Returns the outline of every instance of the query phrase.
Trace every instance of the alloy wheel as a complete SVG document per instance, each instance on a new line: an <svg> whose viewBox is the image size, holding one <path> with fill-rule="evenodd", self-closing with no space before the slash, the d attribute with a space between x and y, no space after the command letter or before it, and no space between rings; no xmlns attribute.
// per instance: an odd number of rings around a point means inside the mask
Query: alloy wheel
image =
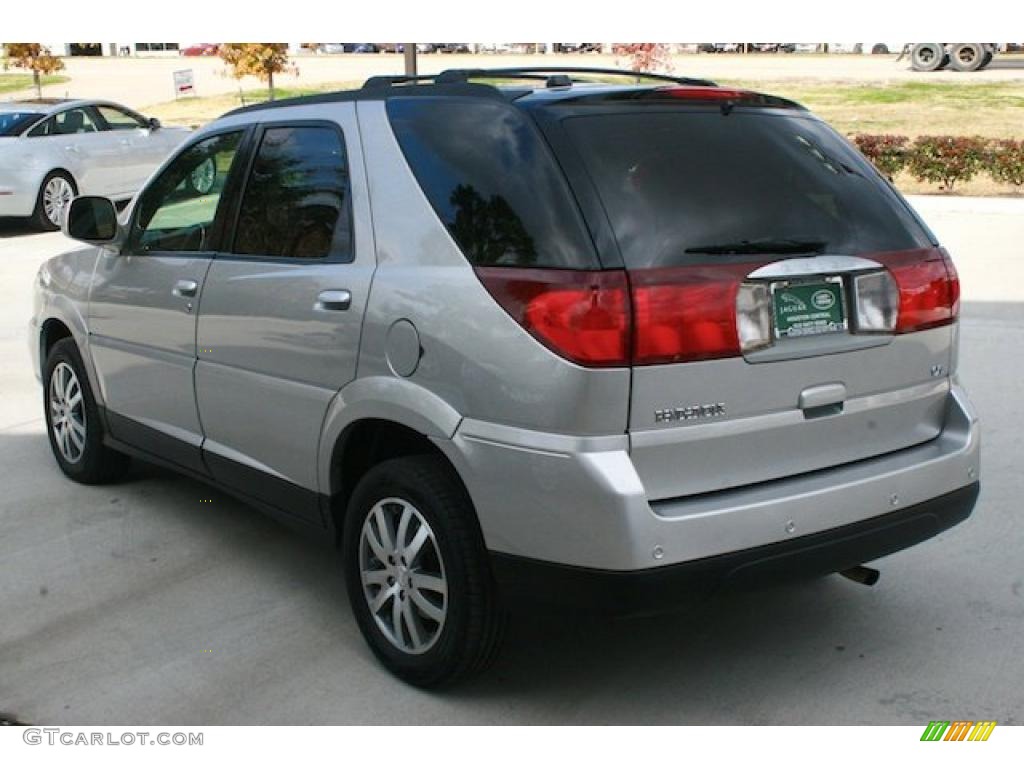
<svg viewBox="0 0 1024 768"><path fill-rule="evenodd" d="M43 193L43 206L46 217L54 226L61 226L63 213L74 196L74 191L70 183L65 177L55 176L46 183Z"/></svg>
<svg viewBox="0 0 1024 768"><path fill-rule="evenodd" d="M61 362L52 370L49 386L50 425L59 451L66 461L73 464L81 460L86 444L86 424L85 407L81 385L73 369L67 363Z"/></svg>
<svg viewBox="0 0 1024 768"><path fill-rule="evenodd" d="M434 532L422 514L409 501L392 497L376 502L361 528L359 547L359 567L363 596L377 626L390 643L406 654L423 654L435 645L443 629L448 607L448 585L444 565Z"/></svg>

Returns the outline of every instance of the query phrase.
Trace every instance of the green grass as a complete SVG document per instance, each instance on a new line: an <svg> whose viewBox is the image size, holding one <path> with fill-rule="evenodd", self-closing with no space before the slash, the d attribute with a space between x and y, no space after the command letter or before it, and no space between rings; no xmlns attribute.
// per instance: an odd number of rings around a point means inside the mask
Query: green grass
<svg viewBox="0 0 1024 768"><path fill-rule="evenodd" d="M165 123L185 125L196 127L219 117L225 113L241 106L259 103L269 100L269 91L265 87L206 97L187 97L146 107L142 112L149 116L155 116ZM303 87L275 87L275 96L277 100L331 91L351 89L361 84L356 82L339 82Z"/></svg>
<svg viewBox="0 0 1024 768"><path fill-rule="evenodd" d="M843 133L896 133L913 137L926 134L978 135L995 138L1024 138L1024 80L997 82L921 82L863 83L828 82L809 80L779 80L775 81L735 81L730 84L785 97L799 102L826 120Z"/></svg>
<svg viewBox="0 0 1024 768"><path fill-rule="evenodd" d="M33 79L31 74L11 73L0 73L0 94L10 93L33 89ZM58 84L67 82L71 79L65 76L57 75L46 75L41 78L43 86Z"/></svg>

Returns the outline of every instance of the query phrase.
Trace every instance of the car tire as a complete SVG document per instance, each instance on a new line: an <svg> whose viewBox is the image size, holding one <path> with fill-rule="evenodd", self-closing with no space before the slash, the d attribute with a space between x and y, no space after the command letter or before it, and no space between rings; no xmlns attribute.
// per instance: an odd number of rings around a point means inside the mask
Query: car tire
<svg viewBox="0 0 1024 768"><path fill-rule="evenodd" d="M950 52L950 62L953 69L960 72L975 72L983 66L985 55L985 51L982 45L977 43L961 43L953 46Z"/></svg>
<svg viewBox="0 0 1024 768"><path fill-rule="evenodd" d="M63 473L72 480L85 484L101 484L111 482L123 476L131 462L127 456L104 445L105 429L85 372L85 368L75 342L69 337L56 342L49 352L43 370L45 419L50 445L56 460Z"/></svg>
<svg viewBox="0 0 1024 768"><path fill-rule="evenodd" d="M916 44L911 51L911 67L916 71L928 72L937 70L941 68L946 57L942 44L938 43L926 43L924 44Z"/></svg>
<svg viewBox="0 0 1024 768"><path fill-rule="evenodd" d="M359 626L373 653L394 675L413 685L425 688L445 687L482 671L495 659L506 618L489 565L487 553L470 498L452 469L441 457L421 455L388 460L372 468L356 486L347 509L342 540L343 559L348 595Z"/></svg>
<svg viewBox="0 0 1024 768"><path fill-rule="evenodd" d="M38 193L35 208L31 216L31 222L38 229L44 231L55 231L61 229L61 219L64 209L77 194L77 186L70 174L63 171L51 171L43 180ZM55 206L60 201L60 208L56 221L51 218Z"/></svg>

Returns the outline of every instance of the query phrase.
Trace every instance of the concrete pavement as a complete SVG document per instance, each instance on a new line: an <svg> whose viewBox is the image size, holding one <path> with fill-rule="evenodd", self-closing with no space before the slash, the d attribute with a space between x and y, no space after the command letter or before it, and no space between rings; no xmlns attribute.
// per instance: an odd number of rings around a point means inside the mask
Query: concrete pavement
<svg viewBox="0 0 1024 768"><path fill-rule="evenodd" d="M961 371L984 421L983 493L973 518L936 539L881 561L882 582L870 589L834 576L798 586L734 595L683 615L609 623L565 617L514 620L501 658L490 673L455 691L429 695L401 684L380 668L366 649L349 610L334 558L242 504L201 484L138 463L126 483L100 488L73 485L59 473L44 436L39 388L29 368L25 339L32 275L46 257L69 245L59 234L37 235L0 227L0 534L0 709L36 724L171 723L183 725L262 723L664 723L751 724L868 723L921 725L931 719L993 719L1004 725L1024 722L1021 640L1024 630L1024 534L1020 506L1024 408L1018 386L1024 374L1024 201L933 198L912 199L956 257L964 286Z"/></svg>

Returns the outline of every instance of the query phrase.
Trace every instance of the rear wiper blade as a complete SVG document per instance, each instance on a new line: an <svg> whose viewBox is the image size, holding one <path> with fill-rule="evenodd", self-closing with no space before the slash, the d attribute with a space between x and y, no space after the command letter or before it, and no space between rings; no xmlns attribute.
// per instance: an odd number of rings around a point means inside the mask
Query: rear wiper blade
<svg viewBox="0 0 1024 768"><path fill-rule="evenodd" d="M733 242L700 245L685 249L685 253L716 254L789 254L822 253L827 245L826 241L814 240L786 239L759 239L757 240L744 240Z"/></svg>

